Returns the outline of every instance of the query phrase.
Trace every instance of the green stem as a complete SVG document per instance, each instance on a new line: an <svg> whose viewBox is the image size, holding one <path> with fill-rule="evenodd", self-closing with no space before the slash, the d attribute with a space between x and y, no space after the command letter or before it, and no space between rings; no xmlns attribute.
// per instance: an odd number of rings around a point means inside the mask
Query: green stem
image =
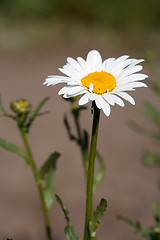
<svg viewBox="0 0 160 240"><path fill-rule="evenodd" d="M100 111L96 106L94 101L93 103L94 108L93 119L92 134L90 150L89 162L88 173L87 189L86 206L86 210L85 225L84 236L84 240L91 240L91 238L89 232L89 222L92 216L92 208L93 190L94 172L94 167L96 151L97 140L99 123L100 113Z"/></svg>
<svg viewBox="0 0 160 240"><path fill-rule="evenodd" d="M44 219L46 232L47 236L47 240L52 240L50 224L48 215L48 211L46 206L44 197L42 184L38 181L38 177L39 175L34 159L28 142L27 135L23 128L24 127L19 127L20 132L22 137L25 148L28 155L29 160L32 170L36 183L37 188L39 195L41 203L42 210Z"/></svg>

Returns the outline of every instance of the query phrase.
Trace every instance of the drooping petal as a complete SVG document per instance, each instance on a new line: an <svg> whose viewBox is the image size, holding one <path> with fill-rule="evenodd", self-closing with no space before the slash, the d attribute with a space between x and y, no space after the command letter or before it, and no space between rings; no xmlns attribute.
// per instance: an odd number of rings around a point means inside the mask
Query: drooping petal
<svg viewBox="0 0 160 240"><path fill-rule="evenodd" d="M89 95L90 97L90 93L87 93L85 94L81 97L79 101L79 105L83 105L89 102L90 100Z"/></svg>
<svg viewBox="0 0 160 240"><path fill-rule="evenodd" d="M135 105L135 101L128 93L124 92L119 92L115 93L115 94L123 98L127 101L128 101L133 105Z"/></svg>
<svg viewBox="0 0 160 240"><path fill-rule="evenodd" d="M71 94L66 93L62 96L65 98L69 98L73 97L87 93L87 91L85 90L83 90L77 93Z"/></svg>
<svg viewBox="0 0 160 240"><path fill-rule="evenodd" d="M103 98L111 105L114 106L115 105L115 101L113 100L112 95L108 93L104 93L103 95L102 93Z"/></svg>
<svg viewBox="0 0 160 240"><path fill-rule="evenodd" d="M109 116L111 112L111 109L109 104L107 102L102 108L103 111L106 116Z"/></svg>
<svg viewBox="0 0 160 240"><path fill-rule="evenodd" d="M97 107L100 109L102 108L102 99L101 101L102 98L100 94L96 99L95 102Z"/></svg>
<svg viewBox="0 0 160 240"><path fill-rule="evenodd" d="M111 96L114 102L118 105L122 107L124 107L124 102L117 96L113 94L111 94Z"/></svg>
<svg viewBox="0 0 160 240"><path fill-rule="evenodd" d="M100 94L96 100L95 99L96 106L100 109L102 109L105 115L108 116L110 115L110 110L111 112L110 107L110 105L105 101L101 95Z"/></svg>

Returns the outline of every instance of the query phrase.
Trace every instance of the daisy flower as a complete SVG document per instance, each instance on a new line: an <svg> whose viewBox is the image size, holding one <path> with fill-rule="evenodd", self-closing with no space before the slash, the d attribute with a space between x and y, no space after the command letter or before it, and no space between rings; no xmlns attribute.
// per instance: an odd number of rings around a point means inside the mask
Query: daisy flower
<svg viewBox="0 0 160 240"><path fill-rule="evenodd" d="M80 57L79 56L76 60L70 57L67 58L67 63L63 67L58 69L67 76L60 76L52 75L47 77L44 83L48 86L53 85L60 83L68 84L60 90L58 94L63 96L65 98L70 98L79 95L83 94L79 101L79 105L83 105L88 103L90 101L95 101L96 106L100 109L102 109L105 115L109 117L111 110L111 105L113 106L117 104L122 107L124 107L124 103L122 99L124 99L134 105L135 105L135 100L125 91L134 91L138 87L147 87L147 84L140 82L149 76L137 72L141 71L143 67L139 63L143 62L143 59L129 59L129 55L124 55L117 58L109 58L103 61L100 54L97 50L93 50L88 53L86 60Z"/></svg>

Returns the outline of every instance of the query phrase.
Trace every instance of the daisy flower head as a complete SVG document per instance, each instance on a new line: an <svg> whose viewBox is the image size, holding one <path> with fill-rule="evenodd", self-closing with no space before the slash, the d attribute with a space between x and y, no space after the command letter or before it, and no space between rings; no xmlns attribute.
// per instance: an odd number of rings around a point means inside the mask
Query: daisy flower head
<svg viewBox="0 0 160 240"><path fill-rule="evenodd" d="M88 53L86 60L80 57L79 56L76 60L70 57L67 58L67 63L63 67L58 69L67 76L60 76L52 75L47 77L44 83L48 86L53 85L60 83L65 83L66 85L57 93L65 98L69 98L80 95L84 95L79 99L79 105L83 105L88 103L90 101L95 101L96 106L100 109L102 109L105 115L109 117L111 110L111 105L113 106L117 104L122 107L124 107L124 103L122 99L128 101L135 106L135 100L125 91L134 91L138 87L147 87L147 85L141 81L148 77L146 74L136 73L141 71L143 67L139 63L143 62L143 59L129 59L129 55L124 55L117 58L109 58L103 61L100 54L97 50L93 50Z"/></svg>

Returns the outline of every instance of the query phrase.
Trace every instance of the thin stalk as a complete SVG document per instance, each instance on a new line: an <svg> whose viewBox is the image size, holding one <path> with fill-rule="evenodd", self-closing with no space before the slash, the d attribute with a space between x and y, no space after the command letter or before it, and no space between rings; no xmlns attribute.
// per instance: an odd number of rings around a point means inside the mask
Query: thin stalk
<svg viewBox="0 0 160 240"><path fill-rule="evenodd" d="M19 127L19 128L21 135L26 151L28 155L29 160L32 170L36 183L37 188L39 195L41 203L42 210L44 219L45 227L47 238L47 240L52 240L51 232L50 223L48 215L48 211L46 206L44 197L42 184L38 181L38 174L39 174L33 157L28 141L27 136L23 128L24 127Z"/></svg>
<svg viewBox="0 0 160 240"><path fill-rule="evenodd" d="M88 171L87 188L86 207L85 225L84 236L84 240L91 240L91 238L89 232L89 222L92 216L92 209L93 191L94 173L94 167L95 161L96 149L98 133L99 121L100 115L100 111L96 106L94 101L93 103L94 110L93 117L92 135L91 142L90 151L89 162Z"/></svg>

